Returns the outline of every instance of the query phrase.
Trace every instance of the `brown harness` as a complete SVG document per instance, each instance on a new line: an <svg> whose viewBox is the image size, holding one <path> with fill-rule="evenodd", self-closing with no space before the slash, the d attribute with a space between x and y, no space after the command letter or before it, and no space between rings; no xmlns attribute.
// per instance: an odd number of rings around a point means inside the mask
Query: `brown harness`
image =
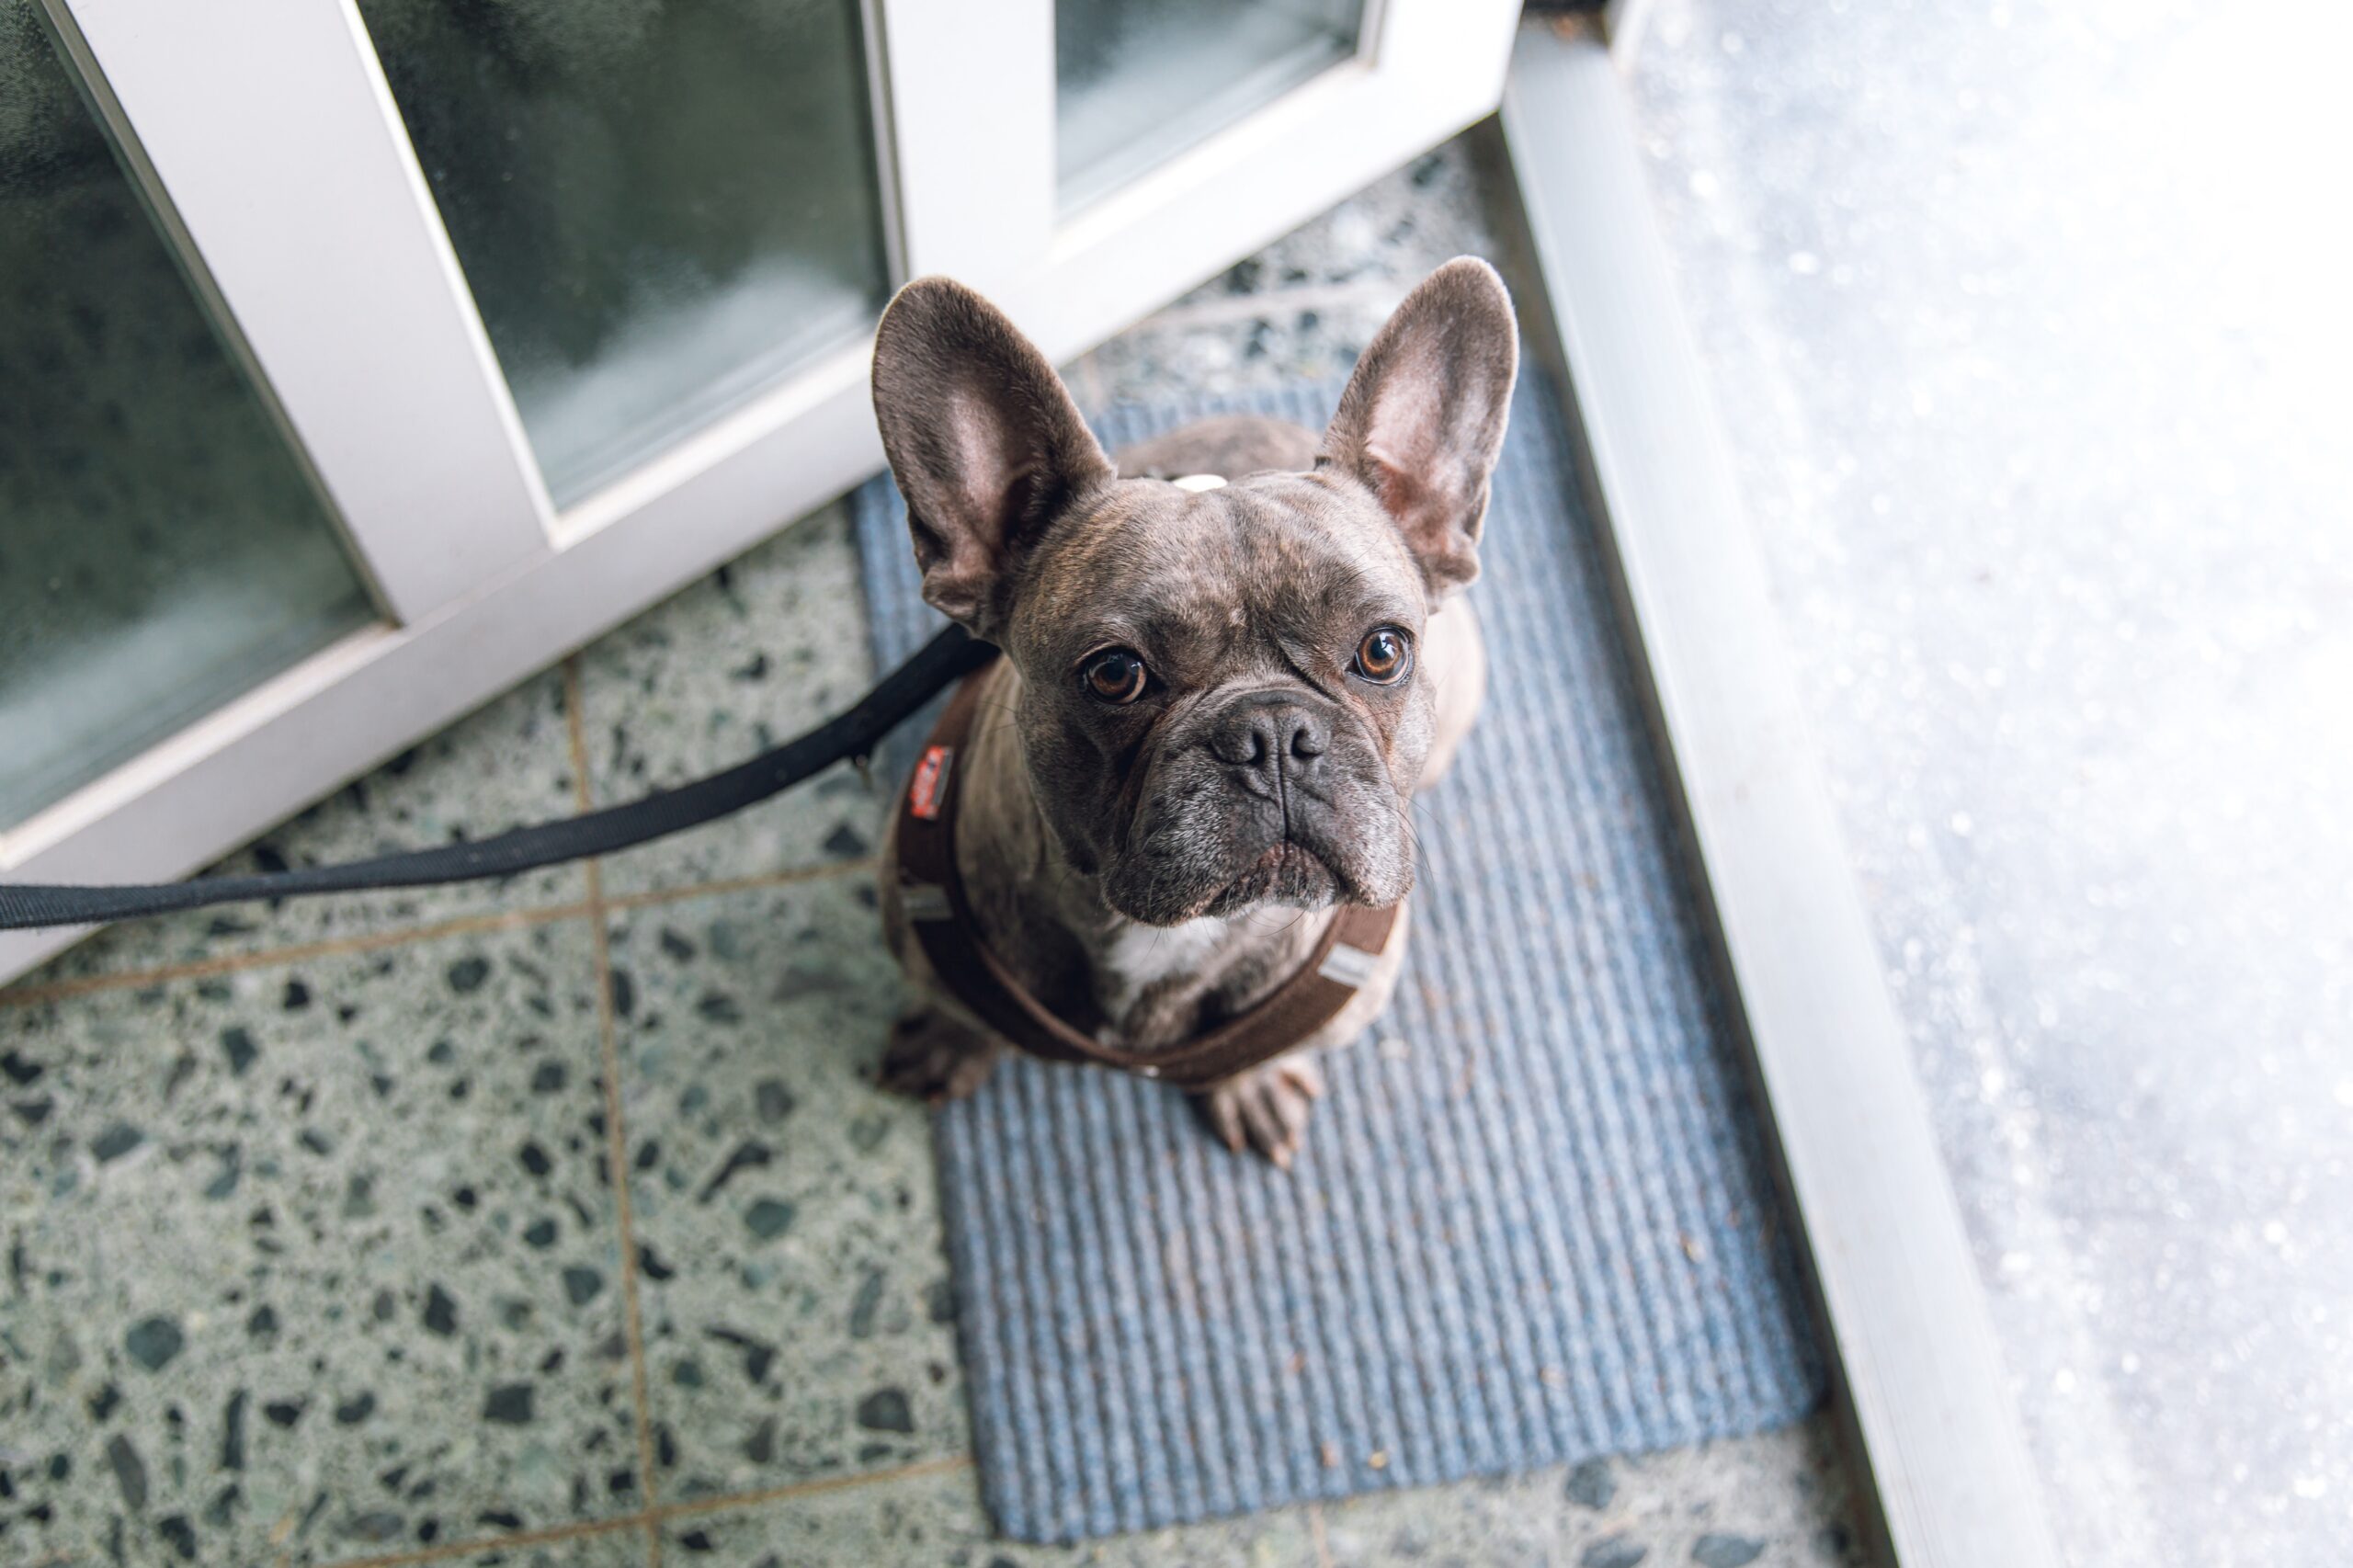
<svg viewBox="0 0 2353 1568"><path fill-rule="evenodd" d="M963 680L931 734L903 794L897 824L898 874L903 904L938 981L972 1013L1010 1042L1041 1058L1113 1067L1192 1089L1203 1088L1276 1057L1305 1041L1339 1014L1371 974L1397 920L1398 909L1345 905L1330 922L1303 966L1256 1005L1198 1036L1165 1050L1140 1051L1105 1045L1071 1027L1031 995L980 938L957 865L954 827L962 756L989 668Z"/></svg>

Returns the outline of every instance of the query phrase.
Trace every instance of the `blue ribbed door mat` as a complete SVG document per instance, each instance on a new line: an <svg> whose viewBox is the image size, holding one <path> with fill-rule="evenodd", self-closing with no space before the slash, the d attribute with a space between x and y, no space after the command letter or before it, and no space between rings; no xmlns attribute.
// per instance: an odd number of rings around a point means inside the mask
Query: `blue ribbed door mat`
<svg viewBox="0 0 2353 1568"><path fill-rule="evenodd" d="M1449 777L1416 807L1424 857L1407 970L1390 1013L1362 1041L1324 1060L1328 1085L1292 1174L1225 1152L1176 1092L1133 1078L1015 1058L937 1120L945 1209L982 1483L999 1528L1022 1540L1061 1541L1300 1502L1743 1434L1796 1420L1817 1402L1823 1381L1694 906L1553 395L1524 377L1493 494L1475 597L1494 665L1484 712ZM886 476L859 492L858 512L878 658L899 661L938 624L919 600L899 497ZM1111 449L1208 414L1256 410L1322 428L1338 387L1114 410L1097 426Z"/></svg>

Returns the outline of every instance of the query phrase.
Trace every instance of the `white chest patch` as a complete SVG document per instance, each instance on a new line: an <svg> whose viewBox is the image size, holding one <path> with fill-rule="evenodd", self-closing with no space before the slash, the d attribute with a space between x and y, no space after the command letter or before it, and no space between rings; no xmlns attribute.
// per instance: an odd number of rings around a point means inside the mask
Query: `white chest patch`
<svg viewBox="0 0 2353 1568"><path fill-rule="evenodd" d="M1182 476L1172 481L1175 485L1186 491L1198 493L1224 487L1227 482L1221 476L1204 473Z"/></svg>
<svg viewBox="0 0 2353 1568"><path fill-rule="evenodd" d="M1226 921L1205 916L1170 928L1132 924L1114 937L1101 958L1097 974L1097 1001L1108 1017L1121 1018L1148 988L1169 976L1195 972L1231 932Z"/></svg>

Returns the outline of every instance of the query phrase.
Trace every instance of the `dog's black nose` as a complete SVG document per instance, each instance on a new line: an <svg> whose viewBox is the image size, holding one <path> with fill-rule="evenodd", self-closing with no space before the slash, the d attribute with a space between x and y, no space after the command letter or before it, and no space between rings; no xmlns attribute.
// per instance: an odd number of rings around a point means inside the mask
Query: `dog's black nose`
<svg viewBox="0 0 2353 1568"><path fill-rule="evenodd" d="M1285 773L1297 775L1313 769L1330 744L1328 720L1313 707L1279 691L1246 697L1230 705L1211 730L1207 743L1211 754L1229 767L1270 778Z"/></svg>

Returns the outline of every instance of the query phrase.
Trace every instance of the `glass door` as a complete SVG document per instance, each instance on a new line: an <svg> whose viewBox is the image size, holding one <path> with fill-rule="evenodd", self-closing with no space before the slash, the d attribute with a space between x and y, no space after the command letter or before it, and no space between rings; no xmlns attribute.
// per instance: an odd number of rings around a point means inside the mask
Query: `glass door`
<svg viewBox="0 0 2353 1568"><path fill-rule="evenodd" d="M758 0L740 5L486 6L452 0L359 0L361 13L554 501L563 506L873 324L889 287L882 210L858 0Z"/></svg>
<svg viewBox="0 0 2353 1568"><path fill-rule="evenodd" d="M1070 208L1099 197L1358 51L1366 0L1056 0L1054 14L1058 125L1057 170L1062 202Z"/></svg>
<svg viewBox="0 0 2353 1568"><path fill-rule="evenodd" d="M945 271L985 290L1055 359L1067 358L1494 108L1500 96L1518 0L1 0L0 348L0 881L145 881L191 871L871 475L881 464L868 382L870 332L896 280ZM0 934L0 977L56 950L72 934Z"/></svg>
<svg viewBox="0 0 2353 1568"><path fill-rule="evenodd" d="M179 728L377 618L327 509L273 416L215 328L28 0L0 0L0 829L28 817Z"/></svg>

